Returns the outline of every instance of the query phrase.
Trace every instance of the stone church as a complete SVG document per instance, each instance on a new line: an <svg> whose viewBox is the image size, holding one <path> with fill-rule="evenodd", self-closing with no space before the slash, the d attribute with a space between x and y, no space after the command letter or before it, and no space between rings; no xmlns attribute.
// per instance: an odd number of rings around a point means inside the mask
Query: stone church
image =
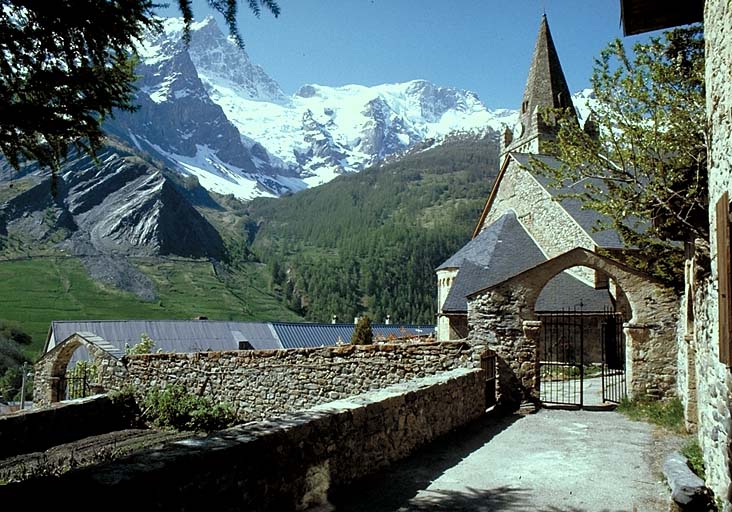
<svg viewBox="0 0 732 512"><path fill-rule="evenodd" d="M506 128L501 145L501 168L470 241L455 254L437 268L438 294L437 336L439 340L461 339L468 336L467 295L491 286L577 247L582 247L591 251L621 249L623 245L615 231L595 231L600 215L590 210L583 210L577 200L560 198L581 183L560 189L550 187L548 178L535 170L537 161L549 167L560 166L547 144L555 139L558 127L544 116L547 110L561 108L576 119L571 97L552 38L547 19L543 16L541 22L520 110L519 123L512 129ZM581 309L585 312L614 310L616 301L607 277L589 268L576 267L562 273L548 283L537 302L537 312ZM585 129L591 129L591 121L585 124Z"/></svg>

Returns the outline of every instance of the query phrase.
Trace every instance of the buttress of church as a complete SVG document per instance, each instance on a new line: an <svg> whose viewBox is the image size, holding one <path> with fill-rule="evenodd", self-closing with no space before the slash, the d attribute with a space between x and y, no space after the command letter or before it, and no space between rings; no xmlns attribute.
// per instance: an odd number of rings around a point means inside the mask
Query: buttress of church
<svg viewBox="0 0 732 512"><path fill-rule="evenodd" d="M547 19L544 15L541 21L520 109L519 120L512 130L507 128L501 140L501 167L489 197L469 242L436 269L438 294L437 335L439 340L461 339L468 336L467 297L577 247L583 247L589 250L623 248L618 234L610 230L594 231L599 215L581 208L577 202L562 199L562 193L573 192L569 189L556 190L550 187L549 180L532 168L536 158L549 167L562 165L551 152L551 144L556 138L558 130L557 116L577 121L569 90L550 31ZM576 268L560 274L547 285L537 303L536 310L553 311L576 307L578 303L586 310L599 311L614 307L614 297L609 291L607 278L588 268Z"/></svg>

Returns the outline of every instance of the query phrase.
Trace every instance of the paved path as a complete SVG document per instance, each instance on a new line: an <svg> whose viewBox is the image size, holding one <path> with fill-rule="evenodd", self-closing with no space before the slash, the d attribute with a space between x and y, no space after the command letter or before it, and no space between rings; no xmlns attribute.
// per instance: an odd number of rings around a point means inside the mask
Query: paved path
<svg viewBox="0 0 732 512"><path fill-rule="evenodd" d="M660 473L660 464L666 452L679 443L678 438L653 432L653 427L644 423L634 422L615 412L568 411L543 409L536 414L524 416L515 415L497 420L489 417L430 446L375 478L366 480L334 497L333 506L336 511L527 511L550 512L664 512L668 510L669 493Z"/></svg>

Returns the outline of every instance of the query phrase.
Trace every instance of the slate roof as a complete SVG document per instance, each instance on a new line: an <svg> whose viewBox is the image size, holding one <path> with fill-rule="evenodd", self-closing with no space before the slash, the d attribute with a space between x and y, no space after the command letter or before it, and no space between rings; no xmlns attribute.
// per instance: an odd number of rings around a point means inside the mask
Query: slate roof
<svg viewBox="0 0 732 512"><path fill-rule="evenodd" d="M507 211L502 216L472 239L457 252L436 269L460 268L465 260L481 266L497 265L500 260L502 267L521 268L516 273L531 267L545 260L542 253L517 219L515 212ZM527 250L517 251L516 247L527 246Z"/></svg>
<svg viewBox="0 0 732 512"><path fill-rule="evenodd" d="M460 269L453 282L442 309L446 312L467 312L466 295L493 285L545 261L545 256L517 219L514 211L508 211L474 238L437 269L456 268Z"/></svg>
<svg viewBox="0 0 732 512"><path fill-rule="evenodd" d="M555 277L547 283L537 300L535 307L536 312L543 312L580 309L584 312L599 312L615 309L608 289L596 289L584 283L570 274L563 272Z"/></svg>
<svg viewBox="0 0 732 512"><path fill-rule="evenodd" d="M532 167L536 165L532 160L538 160L552 168L559 168L561 163L557 158L547 155L536 155L520 153L511 153L511 157L520 165L526 169L553 197L557 198L563 208L590 236L598 247L607 248L625 248L617 232L613 230L594 231L600 220L606 219L601 214L589 209L583 209L580 200L568 198L559 198L562 194L582 192L586 180L582 180L561 188L554 188L549 186L551 179L538 172L533 171ZM601 181L597 180L593 184L601 185Z"/></svg>
<svg viewBox="0 0 732 512"><path fill-rule="evenodd" d="M530 115L545 108L565 108L572 107L571 96L551 34L545 13L542 17L522 101L522 113ZM532 127L528 123L526 127Z"/></svg>
<svg viewBox="0 0 732 512"><path fill-rule="evenodd" d="M467 296L478 291L494 285L546 261L546 258L517 219L514 212L508 211L438 268L459 268L458 273L454 279L442 309L444 313L462 314L467 312ZM547 283L537 302L537 311L543 311L567 309L582 301L584 311L602 311L604 307L611 307L610 297L607 290L597 290L566 273L562 273Z"/></svg>

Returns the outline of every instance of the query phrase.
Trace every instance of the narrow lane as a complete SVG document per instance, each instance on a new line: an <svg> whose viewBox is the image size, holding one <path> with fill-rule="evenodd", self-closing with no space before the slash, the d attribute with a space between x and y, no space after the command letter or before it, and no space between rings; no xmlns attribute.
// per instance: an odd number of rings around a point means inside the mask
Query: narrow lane
<svg viewBox="0 0 732 512"><path fill-rule="evenodd" d="M648 424L631 421L616 412L544 410L525 416L515 415L498 419L488 417L435 443L387 471L339 493L333 500L333 508L338 511L372 512L377 511L528 511L551 512L665 512L668 508L669 493L659 468L666 452L676 447L680 441L677 437L657 432Z"/></svg>

